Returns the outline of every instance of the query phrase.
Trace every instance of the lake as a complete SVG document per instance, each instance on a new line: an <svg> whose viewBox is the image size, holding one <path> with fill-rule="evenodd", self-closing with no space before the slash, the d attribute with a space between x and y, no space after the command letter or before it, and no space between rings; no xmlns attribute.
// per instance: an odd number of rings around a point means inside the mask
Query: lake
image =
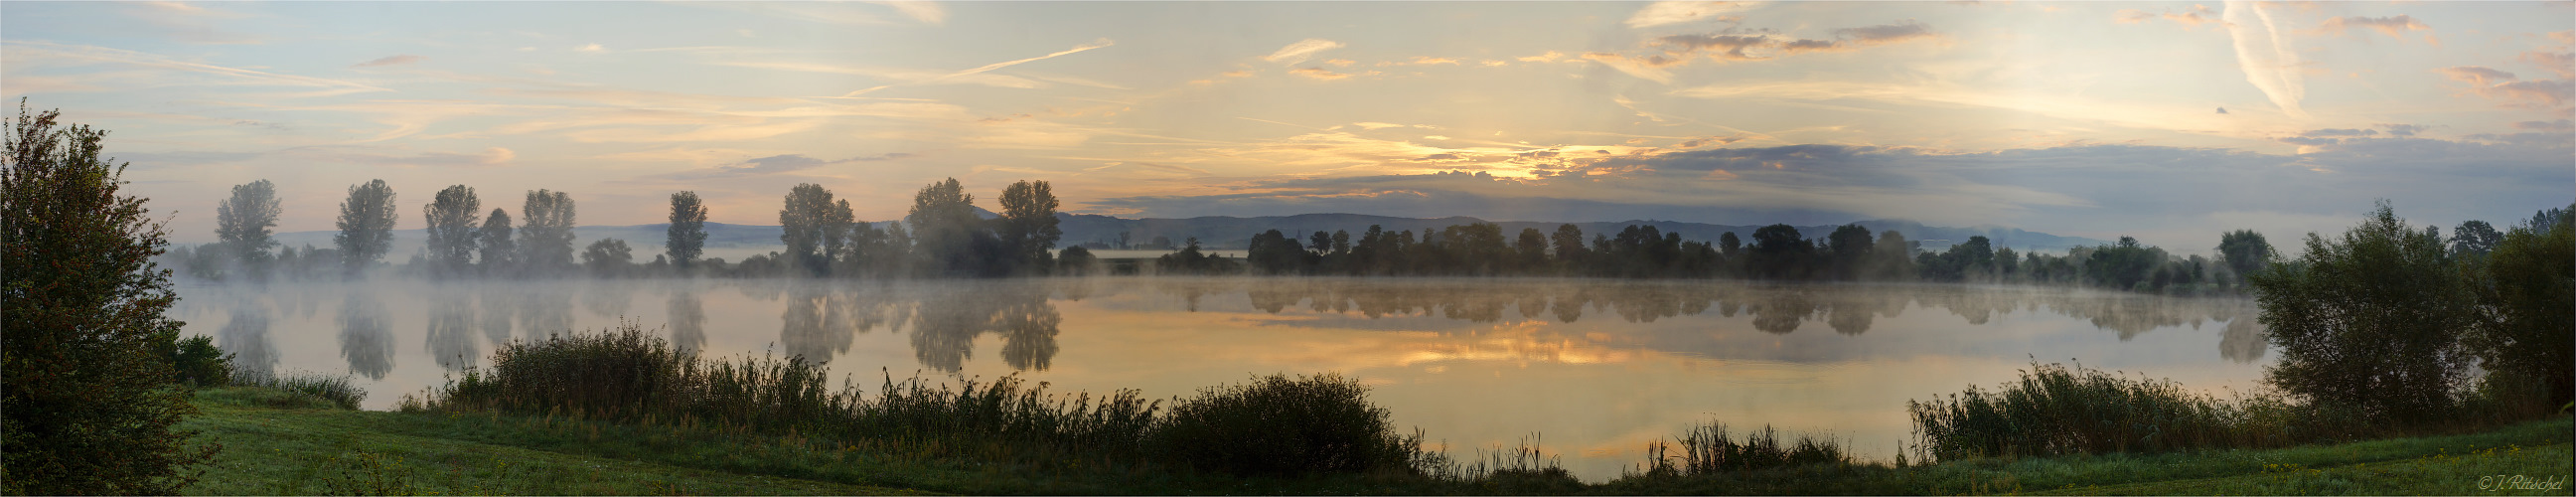
<svg viewBox="0 0 2576 497"><path fill-rule="evenodd" d="M1339 372L1373 387L1371 396L1403 431L1418 427L1460 459L1531 440L1587 481L1603 481L1643 462L1645 443L1707 421L1833 436L1865 457L1886 461L1911 432L1905 402L2010 381L2033 361L2063 362L2172 380L2222 396L2254 387L2268 359L2251 300L2161 297L2057 288L1543 279L1099 278L976 281L648 280L442 283L411 281L234 286L182 285L171 313L190 334L212 335L246 367L352 375L370 393L363 407L382 410L484 360L500 343L574 330L597 331L630 319L681 347L716 356L804 355L873 387L883 378L1022 375L1058 392L1139 389L1149 398L1168 398L1259 374Z"/></svg>

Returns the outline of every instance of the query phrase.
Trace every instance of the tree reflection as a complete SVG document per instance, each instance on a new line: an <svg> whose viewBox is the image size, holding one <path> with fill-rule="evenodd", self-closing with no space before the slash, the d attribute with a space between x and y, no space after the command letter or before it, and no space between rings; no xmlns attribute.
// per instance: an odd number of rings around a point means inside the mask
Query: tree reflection
<svg viewBox="0 0 2576 497"><path fill-rule="evenodd" d="M821 283L798 284L784 292L784 303L781 317L783 326L779 343L784 352L792 357L800 356L813 363L827 363L839 354L848 351L854 337L854 330L848 327L846 319L840 316L841 306L835 305L835 293Z"/></svg>
<svg viewBox="0 0 2576 497"><path fill-rule="evenodd" d="M573 332L572 305L573 297L559 286L542 287L523 287L518 293L522 296L518 304L520 322L530 339Z"/></svg>
<svg viewBox="0 0 2576 497"><path fill-rule="evenodd" d="M233 356L232 363L235 368L251 373L273 373L279 360L277 348L270 338L271 316L269 308L255 301L244 300L231 306L229 320L217 333L218 347Z"/></svg>
<svg viewBox="0 0 2576 497"><path fill-rule="evenodd" d="M684 287L672 294L666 304L673 345L683 354L695 353L703 347L706 341L704 325L706 319L701 299L693 290Z"/></svg>
<svg viewBox="0 0 2576 497"><path fill-rule="evenodd" d="M446 370L452 372L461 371L474 365L480 355L472 334L473 313L472 298L464 290L441 287L433 290L430 295L427 322L426 347L436 363Z"/></svg>
<svg viewBox="0 0 2576 497"><path fill-rule="evenodd" d="M1731 283L1437 279L1396 282L1285 278L1281 279L1156 281L1148 286L1194 303L1202 296L1242 291L1257 311L1281 314L1301 303L1315 313L1354 314L1372 319L1394 316L1434 316L1474 323L1551 320L1567 324L1579 322L1587 310L1611 313L1626 322L1649 323L1677 316L1714 315L1729 319L1747 313L1753 330L1775 334L1791 334L1809 322L1820 321L1839 335L1860 336L1913 306L1942 309L1970 325L1986 325L2020 311L2051 313L2086 320L2097 329L2114 332L2124 341L2155 329L2227 321L2223 355L2236 362L2257 362L2263 353L2260 324L2250 318L2249 299L2189 298L2023 287L1832 285L1750 285Z"/></svg>
<svg viewBox="0 0 2576 497"><path fill-rule="evenodd" d="M519 307L516 295L494 288L488 288L477 292L481 313L480 327L485 337L496 346L512 339L513 321Z"/></svg>
<svg viewBox="0 0 2576 497"><path fill-rule="evenodd" d="M606 318L621 318L626 316L631 304L634 286L611 281L595 281L586 285L582 293L583 307L597 317Z"/></svg>
<svg viewBox="0 0 2576 497"><path fill-rule="evenodd" d="M912 316L911 343L921 365L945 372L958 372L971 357L974 339L985 333L997 333L1004 341L1002 353L1005 364L1016 370L1048 370L1059 348L1056 339L1062 319L1055 305L1046 299L1048 292L1030 285L994 284L971 284L926 292Z"/></svg>
<svg viewBox="0 0 2576 497"><path fill-rule="evenodd" d="M370 292L362 290L348 293L343 300L337 320L341 331L339 337L343 356L348 362L351 371L375 380L382 380L392 367L394 347L386 307Z"/></svg>

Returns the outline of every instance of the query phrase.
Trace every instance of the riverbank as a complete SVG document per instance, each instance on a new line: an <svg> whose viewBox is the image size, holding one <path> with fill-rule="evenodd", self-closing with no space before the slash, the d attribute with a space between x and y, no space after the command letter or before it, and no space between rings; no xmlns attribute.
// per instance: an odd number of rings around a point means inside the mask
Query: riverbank
<svg viewBox="0 0 2576 497"><path fill-rule="evenodd" d="M1039 467L881 453L799 438L664 427L644 427L550 417L352 411L268 389L226 388L201 391L194 401L205 413L183 425L226 448L189 493L196 494L972 494L1974 494L2013 493L2124 494L2414 494L2569 495L2570 418L2564 415L2483 432L2265 450L2222 450L2152 455L2117 454L2015 459L1987 459L1902 468L1879 465L1815 466L1702 476L1633 476L1591 485L1533 474L1506 473L1468 481L1444 481L1400 475L1348 475L1302 478L1240 478L1159 467ZM2533 490L2496 489L2518 476Z"/></svg>

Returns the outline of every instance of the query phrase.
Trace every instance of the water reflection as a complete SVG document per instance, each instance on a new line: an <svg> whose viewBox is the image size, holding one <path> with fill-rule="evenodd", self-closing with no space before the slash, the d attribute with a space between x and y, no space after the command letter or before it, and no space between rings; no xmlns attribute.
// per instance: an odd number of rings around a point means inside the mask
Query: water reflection
<svg viewBox="0 0 2576 497"><path fill-rule="evenodd" d="M509 341L513 335L513 319L519 315L518 297L515 292L510 292L495 288L488 288L474 292L479 301L482 318L479 326L487 339L497 345Z"/></svg>
<svg viewBox="0 0 2576 497"><path fill-rule="evenodd" d="M800 284L786 292L786 301L781 314L783 325L779 344L789 356L801 356L811 362L826 363L839 354L848 351L855 333L845 314L847 296L831 291L830 287L818 283L810 285Z"/></svg>
<svg viewBox="0 0 2576 497"><path fill-rule="evenodd" d="M572 311L572 298L569 287L523 287L519 292L518 317L529 338L540 338L574 331Z"/></svg>
<svg viewBox="0 0 2576 497"><path fill-rule="evenodd" d="M1039 286L1002 284L988 285L980 284L946 288L927 293L912 316L911 343L917 360L924 366L944 372L959 372L972 357L974 339L986 333L997 333L1004 340L1002 351L1004 363L1014 370L1048 370L1059 349L1057 339L1063 317L1048 298L1049 290ZM1194 295L1183 295L1183 299L1195 299Z"/></svg>
<svg viewBox="0 0 2576 497"><path fill-rule="evenodd" d="M474 309L472 296L463 289L443 287L432 290L428 300L426 347L436 364L448 372L462 371L475 365L481 355L472 332L474 325Z"/></svg>
<svg viewBox="0 0 2576 497"><path fill-rule="evenodd" d="M705 345L707 339L704 328L706 317L700 297L692 290L685 287L673 293L666 303L672 342L675 348L684 353L695 353Z"/></svg>
<svg viewBox="0 0 2576 497"><path fill-rule="evenodd" d="M612 281L594 281L587 285L582 293L582 306L596 316L606 318L621 318L626 316L630 308L635 286Z"/></svg>
<svg viewBox="0 0 2576 497"><path fill-rule="evenodd" d="M270 338L271 318L269 308L254 300L242 299L231 306L229 319L216 335L219 348L233 355L232 365L246 372L261 373L274 372L279 361L277 348Z"/></svg>
<svg viewBox="0 0 2576 497"><path fill-rule="evenodd" d="M2239 315L2231 319L2222 332L2220 347L2221 356L2228 360L2241 364L2252 363L2261 359L2266 354L2268 338L2252 316Z"/></svg>
<svg viewBox="0 0 2576 497"><path fill-rule="evenodd" d="M341 352L351 371L371 379L380 380L392 369L394 345L386 306L370 291L360 290L347 293L341 304L338 318Z"/></svg>

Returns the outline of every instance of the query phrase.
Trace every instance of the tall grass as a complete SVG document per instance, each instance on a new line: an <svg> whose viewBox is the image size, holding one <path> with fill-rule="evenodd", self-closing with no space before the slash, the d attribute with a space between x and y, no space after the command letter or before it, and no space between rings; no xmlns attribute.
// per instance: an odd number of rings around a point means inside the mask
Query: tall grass
<svg viewBox="0 0 2576 497"><path fill-rule="evenodd" d="M2383 432L2352 412L2297 403L2274 394L2259 394L2228 400L2190 391L2173 381L2126 377L2096 369L2037 363L1995 392L1977 388L1927 401L1909 401L1908 406L1919 440L1918 455L1928 461L1970 458L2128 452L2159 452L2220 448L2276 447L2316 441L2351 439Z"/></svg>
<svg viewBox="0 0 2576 497"><path fill-rule="evenodd" d="M1415 452L1420 437L1397 437L1386 422L1387 411L1366 402L1364 385L1332 374L1293 378L1274 375L1245 384L1212 388L1191 399L1176 399L1166 414L1163 401L1148 401L1136 390L1119 390L1106 395L1048 393L1048 384L1009 376L987 382L973 379L936 383L918 378L897 381L887 372L881 387L870 390L849 382L830 389L824 370L800 357L711 359L677 351L631 322L605 332L568 334L501 345L489 364L402 404L410 411L481 411L707 427L832 440L844 446L869 446L935 456L965 455L1035 462L1082 458L1193 467L1209 471L1251 475L1408 470L1429 459Z"/></svg>
<svg viewBox="0 0 2576 497"><path fill-rule="evenodd" d="M1682 453L1673 455L1674 444L1660 440L1650 443L1647 448L1648 461L1646 476L1693 476L1811 465L1850 465L1858 463L1835 440L1801 433L1792 441L1784 442L1777 430L1767 424L1759 431L1746 431L1739 442L1724 423L1713 421L1707 424L1694 426L1677 440Z"/></svg>
<svg viewBox="0 0 2576 497"><path fill-rule="evenodd" d="M353 385L349 376L331 376L305 372L298 372L281 375L265 370L235 369L231 373L228 383L230 386L267 388L288 392L298 396L325 401L342 409L357 410L367 394L365 389Z"/></svg>

